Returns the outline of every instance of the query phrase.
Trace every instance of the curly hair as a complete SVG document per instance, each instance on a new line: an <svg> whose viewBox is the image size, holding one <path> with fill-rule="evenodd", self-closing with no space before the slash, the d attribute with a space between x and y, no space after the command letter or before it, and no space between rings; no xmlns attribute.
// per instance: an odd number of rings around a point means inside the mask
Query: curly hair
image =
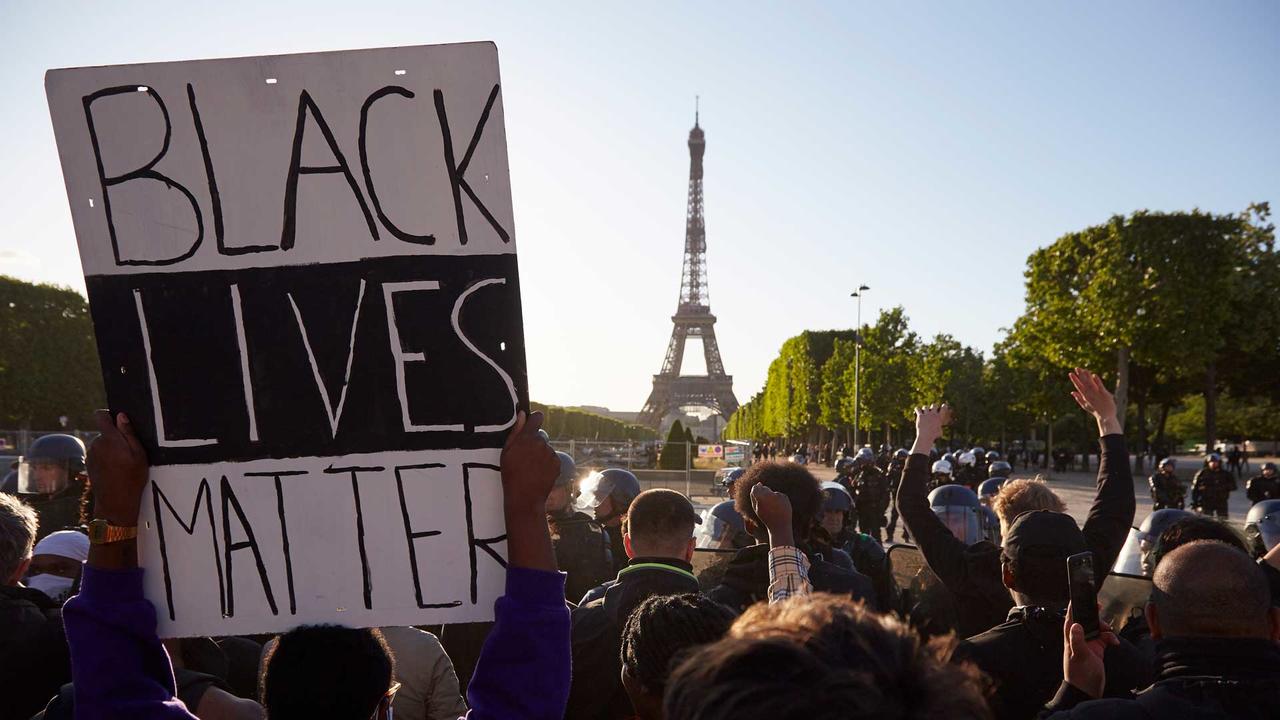
<svg viewBox="0 0 1280 720"><path fill-rule="evenodd" d="M1002 535L1007 534L1008 528L1018 516L1026 512L1038 510L1048 510L1061 513L1066 511L1066 505L1058 495L1044 481L1038 477L1034 479L1019 479L1010 481L1004 484L992 500L992 507L1000 522Z"/></svg>
<svg viewBox="0 0 1280 720"><path fill-rule="evenodd" d="M806 539L815 516L821 505L822 497L818 481L804 466L790 462L769 461L753 464L734 485L734 507L743 518L749 520L757 529L763 529L764 525L755 512L751 500L751 489L757 484L762 483L771 490L787 495L791 503L793 512L793 530L798 540Z"/></svg>
<svg viewBox="0 0 1280 720"><path fill-rule="evenodd" d="M973 665L950 663L956 640L949 636L924 643L910 627L895 617L877 614L844 596L814 594L771 605L753 605L734 623L725 639L699 649L672 672L664 701L667 720L752 720L768 718L873 718L888 717L914 719L955 718L982 719L991 717L984 694L990 684Z"/></svg>
<svg viewBox="0 0 1280 720"><path fill-rule="evenodd" d="M646 691L661 695L673 662L697 647L717 640L724 636L734 619L732 611L698 592L671 596L655 596L647 599L632 612L625 625L621 637L621 662L624 670L639 681Z"/></svg>

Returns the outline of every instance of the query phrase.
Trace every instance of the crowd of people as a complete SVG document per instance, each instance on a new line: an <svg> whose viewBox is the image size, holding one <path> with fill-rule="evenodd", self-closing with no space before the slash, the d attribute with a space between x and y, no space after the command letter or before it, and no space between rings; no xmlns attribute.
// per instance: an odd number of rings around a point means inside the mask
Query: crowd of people
<svg viewBox="0 0 1280 720"><path fill-rule="evenodd" d="M89 449L58 445L22 472L24 494L0 493L0 720L36 718L332 718L339 720L537 718L753 720L757 718L1265 718L1280 713L1280 506L1274 466L1249 481L1247 493L1257 503L1245 536L1223 521L1221 461L1210 458L1191 485L1193 512L1187 512L1173 467L1165 462L1149 482L1162 504L1137 528L1134 478L1113 397L1094 374L1079 369L1071 374L1072 396L1098 423L1100 459L1094 500L1082 525L1043 479L1018 478L1000 453L975 448L948 455L939 443L952 415L946 404L917 408L914 445L880 458L868 447L838 459L836 480L821 483L804 463L763 458L727 478L732 498L701 513L688 497L670 489L646 489L630 471L609 468L581 478L572 458L549 447L538 413L519 415L500 458L508 552L505 594L494 605L495 621L475 636L476 659L439 629L300 626L275 637L159 639L154 608L144 597L134 532L149 470L146 455L126 417L99 414L100 435ZM1097 571L1089 603L1112 569L1133 561L1132 577L1145 583L1132 611L1112 613L1092 626L1067 564L1084 556ZM884 548L899 523L923 562L904 580ZM48 496L71 497L96 530L87 534L49 512ZM717 561L714 574L700 566L708 550Z"/></svg>

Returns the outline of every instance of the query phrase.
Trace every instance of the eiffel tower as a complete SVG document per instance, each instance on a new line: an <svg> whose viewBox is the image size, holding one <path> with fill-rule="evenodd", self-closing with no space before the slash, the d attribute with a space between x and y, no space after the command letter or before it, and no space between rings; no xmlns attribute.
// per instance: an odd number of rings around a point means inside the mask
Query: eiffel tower
<svg viewBox="0 0 1280 720"><path fill-rule="evenodd" d="M705 138L695 113L695 125L689 133L688 145L691 157L683 266L678 309L672 319L674 327L661 372L653 377L653 389L637 420L639 424L659 429L664 417L687 407L709 408L727 419L739 406L732 389L732 376L726 375L714 332L715 317L710 310L707 280L705 228L703 214L703 157L705 150ZM689 337L700 338L705 355L706 375L680 375L686 342Z"/></svg>

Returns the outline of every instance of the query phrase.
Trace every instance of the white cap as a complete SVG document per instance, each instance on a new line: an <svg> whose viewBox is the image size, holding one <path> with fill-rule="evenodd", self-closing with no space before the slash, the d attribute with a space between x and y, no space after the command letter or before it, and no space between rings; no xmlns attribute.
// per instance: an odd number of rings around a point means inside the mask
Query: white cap
<svg viewBox="0 0 1280 720"><path fill-rule="evenodd" d="M90 546L89 538L81 532L70 530L65 530L52 533L41 540L34 548L33 555L53 555L68 558L82 562L86 561Z"/></svg>

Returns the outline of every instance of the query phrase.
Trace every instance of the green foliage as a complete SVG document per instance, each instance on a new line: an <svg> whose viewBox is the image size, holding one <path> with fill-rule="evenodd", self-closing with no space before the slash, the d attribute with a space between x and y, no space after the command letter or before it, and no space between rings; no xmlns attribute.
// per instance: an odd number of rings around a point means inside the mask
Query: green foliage
<svg viewBox="0 0 1280 720"><path fill-rule="evenodd" d="M869 430L899 423L907 417L912 403L911 374L919 344L916 334L909 329L909 321L903 308L899 306L882 312L876 323L862 331L863 337L860 398L862 410L859 420L861 430ZM856 368L845 368L843 377L846 388L845 401L842 405L842 416L847 423L852 424L855 416L853 400L854 396Z"/></svg>
<svg viewBox="0 0 1280 720"><path fill-rule="evenodd" d="M1218 433L1221 438L1235 442L1247 440L1280 440L1280 406L1265 398L1258 397L1240 398L1224 395L1218 398L1217 417ZM1205 428L1204 421L1205 401L1203 395L1189 395L1183 399L1182 407L1168 417L1168 434L1182 446L1187 446L1203 441Z"/></svg>
<svg viewBox="0 0 1280 720"><path fill-rule="evenodd" d="M658 469L671 470L682 470L686 468L688 463L688 431L677 419L670 428L665 442L660 450L658 461Z"/></svg>
<svg viewBox="0 0 1280 720"><path fill-rule="evenodd" d="M531 410L544 412L543 428L553 440L642 441L655 440L658 434L649 428L633 424L625 423L616 419L578 409L545 405L534 402L530 404Z"/></svg>
<svg viewBox="0 0 1280 720"><path fill-rule="evenodd" d="M92 324L86 300L73 290L45 284L34 284L0 275L0 426L46 430L59 428L59 416L67 415L69 427L90 428L94 410L105 406L105 395Z"/></svg>

